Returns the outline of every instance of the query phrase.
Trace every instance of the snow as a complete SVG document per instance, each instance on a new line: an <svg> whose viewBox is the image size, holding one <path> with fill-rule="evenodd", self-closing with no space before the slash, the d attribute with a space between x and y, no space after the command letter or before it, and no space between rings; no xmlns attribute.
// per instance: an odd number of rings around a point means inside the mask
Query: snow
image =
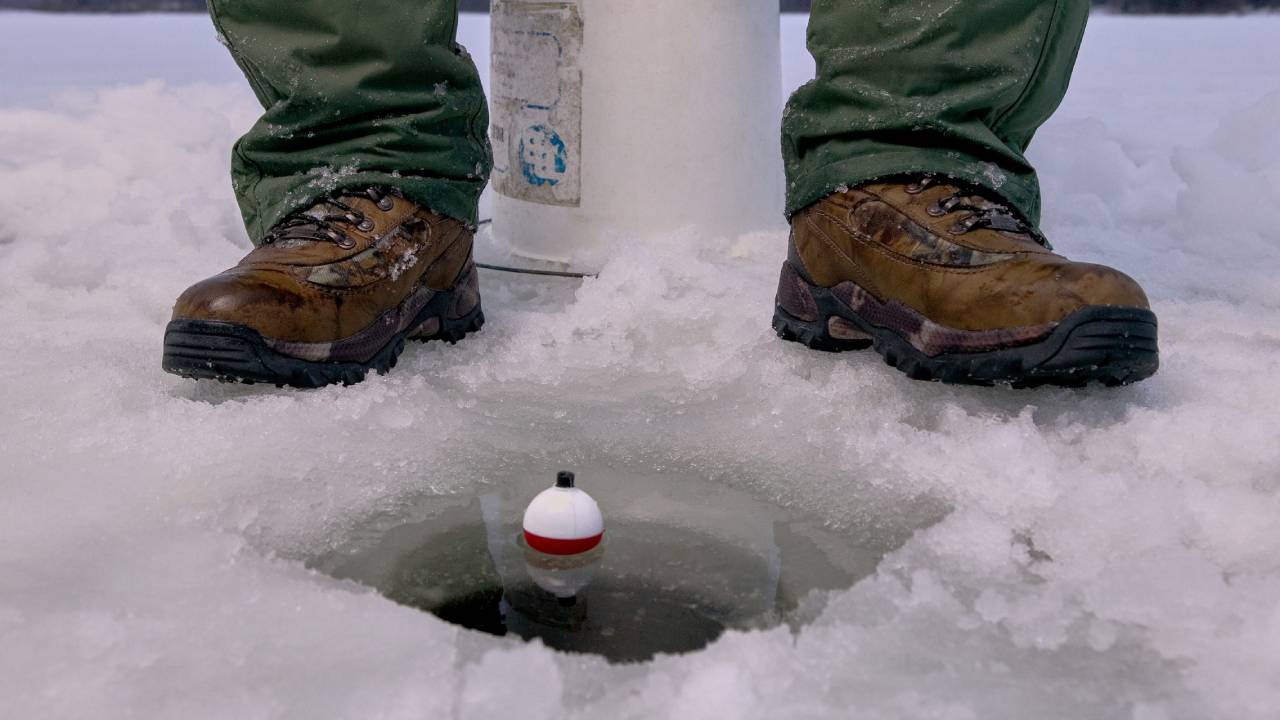
<svg viewBox="0 0 1280 720"><path fill-rule="evenodd" d="M1270 718L1280 704L1280 312L1280 235L1273 217L1279 202L1280 18L1180 19L1095 18L1069 99L1032 148L1046 186L1046 229L1060 251L1124 267L1147 286L1162 322L1163 369L1153 380L1125 389L1018 391L910 383L869 354L819 355L775 339L767 325L784 236L772 233L726 239L688 229L635 243L585 283L484 276L487 328L458 346L414 346L391 377L311 392L195 384L159 371L161 336L173 299L187 284L234 263L247 248L226 177L229 144L256 116L254 103L202 18L71 18L0 13L0 314L0 696L10 717L489 717L518 708L522 717ZM343 543L367 517L523 474L588 463L696 474L805 511L847 531L917 532L871 576L832 596L807 628L728 633L704 651L626 667L474 634L307 569L304 561ZM811 72L799 19L784 22L784 82L794 88ZM487 35L484 18L464 18L461 36L483 65Z"/></svg>

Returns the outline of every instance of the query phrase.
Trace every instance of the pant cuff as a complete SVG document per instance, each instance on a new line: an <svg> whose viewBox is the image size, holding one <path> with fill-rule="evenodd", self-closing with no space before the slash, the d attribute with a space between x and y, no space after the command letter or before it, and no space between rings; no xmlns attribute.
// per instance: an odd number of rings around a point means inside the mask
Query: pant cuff
<svg viewBox="0 0 1280 720"><path fill-rule="evenodd" d="M986 189L1002 200L1031 224L1038 226L1040 215L1040 196L1038 180L1034 172L1014 173L988 161L982 161L958 152L947 151L926 153L916 149L890 149L849 158L816 167L788 180L786 211L787 217L837 191L871 182L897 177L928 174L937 175Z"/></svg>
<svg viewBox="0 0 1280 720"><path fill-rule="evenodd" d="M241 193L243 198L278 198L252 207L242 203L242 210L250 237L256 244L274 227L291 214L309 208L322 199L342 190L361 190L374 186L398 190L405 198L421 206L474 227L478 221L478 200L484 186L483 180L463 181L379 172L360 172L345 174L340 172L336 175L318 176L297 176L259 179Z"/></svg>

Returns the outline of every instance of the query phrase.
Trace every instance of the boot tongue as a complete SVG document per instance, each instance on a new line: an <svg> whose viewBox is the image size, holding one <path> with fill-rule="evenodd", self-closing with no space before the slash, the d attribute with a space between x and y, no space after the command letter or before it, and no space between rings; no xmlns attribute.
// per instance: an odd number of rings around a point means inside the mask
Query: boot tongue
<svg viewBox="0 0 1280 720"><path fill-rule="evenodd" d="M1031 240L1049 250L1053 249L1048 240L1038 228L1023 219L1011 208L1003 202L992 199L980 188L953 185L941 182L933 177L927 177L919 182L921 187L932 185L947 185L958 202L952 209L969 211L970 217L963 224L970 230L986 229L1023 236Z"/></svg>
<svg viewBox="0 0 1280 720"><path fill-rule="evenodd" d="M285 219L270 232L264 244L282 249L289 249L320 242L337 244L335 240L327 234L333 223L324 219L329 214L318 210L316 206Z"/></svg>
<svg viewBox="0 0 1280 720"><path fill-rule="evenodd" d="M328 197L321 199L311 206L297 214L319 221L324 221L327 217L332 221L335 216L343 216L351 212L359 214L368 215L376 208L376 204L364 192L354 191L340 191ZM343 219L335 222L345 222Z"/></svg>
<svg viewBox="0 0 1280 720"><path fill-rule="evenodd" d="M355 190L350 192L341 192L318 201L310 207L295 212L276 225L264 241L244 261L252 263L268 263L301 267L311 267L341 261L358 254L368 247L370 235L359 230L346 216L350 214L372 218L381 210L369 193ZM329 233L336 233L339 239L334 239Z"/></svg>
<svg viewBox="0 0 1280 720"><path fill-rule="evenodd" d="M298 213L299 216L312 218L313 220L322 221L326 216L332 213L326 208L330 207L326 201L322 201Z"/></svg>
<svg viewBox="0 0 1280 720"><path fill-rule="evenodd" d="M333 232L348 240L352 237L349 231L355 225L347 216L353 213L357 216L366 215L372 210L373 202L361 194L340 193L323 199L306 209L292 214L275 227L268 236L268 244L284 248L294 248L306 243L325 242L339 244L340 238L333 237Z"/></svg>

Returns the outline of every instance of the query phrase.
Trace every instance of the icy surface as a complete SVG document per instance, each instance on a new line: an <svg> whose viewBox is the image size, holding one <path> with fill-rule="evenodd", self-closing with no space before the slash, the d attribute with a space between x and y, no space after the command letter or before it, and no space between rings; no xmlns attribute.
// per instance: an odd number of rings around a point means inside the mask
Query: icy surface
<svg viewBox="0 0 1280 720"><path fill-rule="evenodd" d="M906 381L869 354L827 356L777 341L767 327L783 236L728 238L683 232L635 245L584 284L485 277L486 330L459 346L413 346L394 375L352 387L307 392L188 383L159 371L161 336L172 300L187 284L234 263L247 248L225 176L229 144L256 114L248 89L226 82L229 65L189 67L176 83L136 83L138 64L169 74L189 47L216 54L214 32L197 18L97 20L79 32L95 51L72 69L56 22L0 13L5 102L0 114L0 546L0 692L6 717L494 717L518 707L521 717L1214 718L1271 718L1280 706L1280 239L1274 213L1279 203L1280 17L1209 20L1095 19L1072 94L1032 149L1047 188L1046 228L1062 251L1123 266L1147 285L1162 322L1163 369L1155 379L1129 389L1025 392L952 388ZM356 586L307 571L301 560L338 544L364 519L430 493L447 495L523 468L590 462L698 473L824 517L834 529L898 532L921 525L921 506L952 510L886 558L878 573L835 595L808 629L728 634L703 652L623 668L463 632ZM810 71L799 21L785 23L784 78L792 88ZM468 18L462 36L482 60L485 23ZM169 41L146 45L132 22L159 24ZM102 73L122 66L121 88Z"/></svg>

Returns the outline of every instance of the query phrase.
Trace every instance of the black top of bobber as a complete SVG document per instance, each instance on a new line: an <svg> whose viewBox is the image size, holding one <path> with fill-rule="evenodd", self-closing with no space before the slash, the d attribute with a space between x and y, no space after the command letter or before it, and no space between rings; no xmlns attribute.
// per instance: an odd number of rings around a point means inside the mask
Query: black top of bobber
<svg viewBox="0 0 1280 720"><path fill-rule="evenodd" d="M573 488L575 485L575 476L573 472L565 471L560 471L557 476L556 487L561 488Z"/></svg>

